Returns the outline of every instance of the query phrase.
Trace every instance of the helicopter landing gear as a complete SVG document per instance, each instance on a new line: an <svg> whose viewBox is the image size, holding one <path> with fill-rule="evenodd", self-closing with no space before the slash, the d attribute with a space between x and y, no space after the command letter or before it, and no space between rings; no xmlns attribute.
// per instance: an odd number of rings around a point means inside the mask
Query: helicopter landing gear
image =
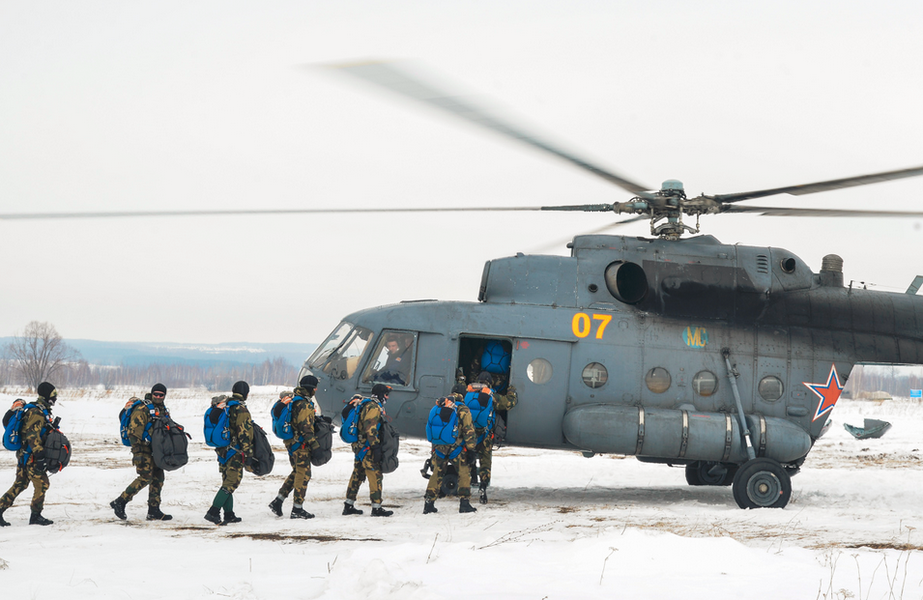
<svg viewBox="0 0 923 600"><path fill-rule="evenodd" d="M685 466L685 474L687 483L692 486L727 486L731 484L738 469L738 465L732 465L713 462L697 461Z"/></svg>
<svg viewBox="0 0 923 600"><path fill-rule="evenodd" d="M733 480L732 489L735 500L740 508L784 508L790 499L792 490L790 476L779 462L766 458L756 458L741 465Z"/></svg>

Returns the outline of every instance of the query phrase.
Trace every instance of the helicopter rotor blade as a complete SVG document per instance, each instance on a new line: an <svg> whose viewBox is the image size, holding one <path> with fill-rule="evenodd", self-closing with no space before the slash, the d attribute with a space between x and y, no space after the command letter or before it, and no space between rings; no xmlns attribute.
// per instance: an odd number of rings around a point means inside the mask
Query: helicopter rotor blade
<svg viewBox="0 0 923 600"><path fill-rule="evenodd" d="M923 175L923 166L871 174L806 184L740 193L722 194L709 197L721 203L731 203L751 199L781 194L802 195L850 187L859 186L898 179Z"/></svg>
<svg viewBox="0 0 923 600"><path fill-rule="evenodd" d="M344 64L325 65L328 67L440 110L563 159L636 195L643 195L652 188L643 186L613 172L599 167L528 132L509 123L463 97L446 92L425 81L418 75L413 75L406 70L398 67L395 63L370 61Z"/></svg>
<svg viewBox="0 0 923 600"><path fill-rule="evenodd" d="M611 223L605 225L594 229L576 234L581 236L588 235L601 234L608 230L637 221L650 219L648 215L639 215ZM532 249L535 253L557 248L572 241L574 236L566 238L560 238L554 241L543 244Z"/></svg>
<svg viewBox="0 0 923 600"><path fill-rule="evenodd" d="M721 213L753 213L763 216L819 217L923 217L923 211L877 211L837 209L792 208L762 207L739 205L730 205L722 208Z"/></svg>

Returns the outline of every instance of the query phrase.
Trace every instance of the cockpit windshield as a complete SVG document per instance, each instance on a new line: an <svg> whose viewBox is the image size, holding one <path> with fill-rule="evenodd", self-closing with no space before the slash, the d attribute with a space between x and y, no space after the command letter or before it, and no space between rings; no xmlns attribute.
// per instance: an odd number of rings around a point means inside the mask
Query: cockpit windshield
<svg viewBox="0 0 923 600"><path fill-rule="evenodd" d="M414 359L416 344L416 333L409 331L384 330L361 381L368 384L382 382L395 386L408 387L412 385Z"/></svg>
<svg viewBox="0 0 923 600"><path fill-rule="evenodd" d="M347 322L342 322L334 331L317 349L308 360L309 366L313 369L319 369L337 379L345 380L353 377L365 352L372 335L371 331L360 326L355 326Z"/></svg>

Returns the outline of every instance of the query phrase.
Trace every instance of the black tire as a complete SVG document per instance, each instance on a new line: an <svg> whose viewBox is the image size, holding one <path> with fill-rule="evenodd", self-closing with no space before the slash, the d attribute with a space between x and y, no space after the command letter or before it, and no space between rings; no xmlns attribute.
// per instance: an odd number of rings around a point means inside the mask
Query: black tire
<svg viewBox="0 0 923 600"><path fill-rule="evenodd" d="M757 458L742 464L734 477L732 490L735 500L740 508L784 508L790 500L792 490L790 477L782 465L774 460L766 458Z"/></svg>
<svg viewBox="0 0 923 600"><path fill-rule="evenodd" d="M692 486L727 486L731 484L738 469L737 465L719 463L702 461L697 461L690 464L685 467L685 474L687 483Z"/></svg>

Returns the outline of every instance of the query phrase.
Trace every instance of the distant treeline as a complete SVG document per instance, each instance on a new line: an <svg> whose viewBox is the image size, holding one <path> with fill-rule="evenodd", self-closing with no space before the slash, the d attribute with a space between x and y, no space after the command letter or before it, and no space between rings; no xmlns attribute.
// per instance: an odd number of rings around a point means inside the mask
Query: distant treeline
<svg viewBox="0 0 923 600"><path fill-rule="evenodd" d="M243 380L252 385L294 385L299 371L284 358L275 358L259 364L223 363L200 365L190 363L105 366L90 364L83 360L69 364L67 369L58 374L52 383L57 387L68 388L80 388L102 386L109 389L119 386L149 386L159 382L170 388L204 387L212 391L228 391L236 381ZM0 385L27 385L25 381L13 367L10 361L0 360Z"/></svg>
<svg viewBox="0 0 923 600"><path fill-rule="evenodd" d="M907 367L897 366L893 368L879 365L869 366L858 365L853 368L848 381L848 388L851 392L853 397L858 397L865 392L885 391L892 396L901 397L909 397L911 389L923 389L923 373L919 373L919 367Z"/></svg>

